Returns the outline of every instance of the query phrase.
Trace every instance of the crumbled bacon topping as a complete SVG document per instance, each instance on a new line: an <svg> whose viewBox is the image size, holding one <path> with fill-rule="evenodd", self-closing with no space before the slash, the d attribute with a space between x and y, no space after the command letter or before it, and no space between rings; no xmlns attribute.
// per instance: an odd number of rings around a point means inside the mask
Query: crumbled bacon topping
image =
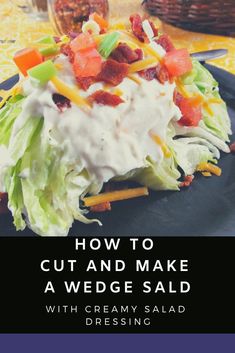
<svg viewBox="0 0 235 353"><path fill-rule="evenodd" d="M106 202L90 207L90 211L93 212L100 212L111 211L111 203L109 202Z"/></svg>
<svg viewBox="0 0 235 353"><path fill-rule="evenodd" d="M61 41L60 37L56 36L53 37L53 38L55 42L56 43L60 43Z"/></svg>
<svg viewBox="0 0 235 353"><path fill-rule="evenodd" d="M179 106L181 102L184 98L176 89L174 91L173 100L176 106Z"/></svg>
<svg viewBox="0 0 235 353"><path fill-rule="evenodd" d="M74 39L80 34L78 32L70 31L69 30L68 35L72 41Z"/></svg>
<svg viewBox="0 0 235 353"><path fill-rule="evenodd" d="M152 67L154 68L151 68L139 71L138 73L140 76L148 81L150 81L156 78L156 67Z"/></svg>
<svg viewBox="0 0 235 353"><path fill-rule="evenodd" d="M149 81L156 79L161 83L163 84L167 81L172 81L172 79L169 74L165 66L160 64L159 64L155 67L151 68L140 71L138 73L141 77Z"/></svg>
<svg viewBox="0 0 235 353"><path fill-rule="evenodd" d="M142 25L142 21L143 21L140 15L139 14L135 14L131 16L130 15L130 20L133 33L141 42L145 42L145 41L149 42L149 41L146 34L143 29ZM149 21L149 23L152 29L155 38L158 34L158 29L157 29L152 21Z"/></svg>
<svg viewBox="0 0 235 353"><path fill-rule="evenodd" d="M66 109L71 108L71 104L70 100L62 95L58 94L59 93L54 93L52 96L52 98L57 107L60 111L61 112L65 111Z"/></svg>
<svg viewBox="0 0 235 353"><path fill-rule="evenodd" d="M170 38L167 34L164 34L160 36L156 41L156 43L160 45L164 48L166 52L171 52L169 51L175 50L175 48Z"/></svg>
<svg viewBox="0 0 235 353"><path fill-rule="evenodd" d="M141 60L143 59L143 53L142 49L138 48L134 50L136 51L135 52L138 56L137 62L139 60Z"/></svg>
<svg viewBox="0 0 235 353"><path fill-rule="evenodd" d="M171 78L167 69L164 65L158 64L156 68L156 77L160 83L164 84L166 81L170 81L171 83Z"/></svg>
<svg viewBox="0 0 235 353"><path fill-rule="evenodd" d="M152 29L154 36L154 37L158 36L158 30L152 21L149 20L150 25Z"/></svg>
<svg viewBox="0 0 235 353"><path fill-rule="evenodd" d="M230 146L230 151L233 153L235 153L235 142L233 142Z"/></svg>
<svg viewBox="0 0 235 353"><path fill-rule="evenodd" d="M106 105L114 107L124 102L118 95L112 94L108 92L102 90L98 90L88 97L88 98L91 103L95 102L99 104Z"/></svg>
<svg viewBox="0 0 235 353"><path fill-rule="evenodd" d="M130 16L130 20L133 33L141 42L144 42L146 37L146 35L142 27L142 19L140 15L139 14L135 14Z"/></svg>
<svg viewBox="0 0 235 353"><path fill-rule="evenodd" d="M132 50L128 45L124 43L120 43L117 48L113 51L111 56L112 58L120 63L127 63L129 64L136 61L140 60L140 57L143 57L143 53L141 49Z"/></svg>
<svg viewBox="0 0 235 353"><path fill-rule="evenodd" d="M193 175L186 175L188 176L184 176L184 181L183 181L180 183L180 187L188 187L192 184L194 177Z"/></svg>
<svg viewBox="0 0 235 353"><path fill-rule="evenodd" d="M106 82L115 86L121 83L123 80L128 74L129 65L125 63L120 63L114 60L110 59L106 60L108 61L103 62L101 71L97 77L97 81L102 81Z"/></svg>
<svg viewBox="0 0 235 353"><path fill-rule="evenodd" d="M95 78L91 76L89 77L76 77L76 80L80 87L81 88L86 91L94 82L95 84Z"/></svg>
<svg viewBox="0 0 235 353"><path fill-rule="evenodd" d="M61 53L68 57L71 64L72 63L74 62L74 59L75 55L71 48L69 44L65 44L61 46Z"/></svg>

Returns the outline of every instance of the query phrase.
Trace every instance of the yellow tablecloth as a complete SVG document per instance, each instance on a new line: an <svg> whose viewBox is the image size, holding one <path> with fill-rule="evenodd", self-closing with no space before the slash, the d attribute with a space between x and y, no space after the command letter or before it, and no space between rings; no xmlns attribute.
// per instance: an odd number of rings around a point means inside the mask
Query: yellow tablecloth
<svg viewBox="0 0 235 353"><path fill-rule="evenodd" d="M46 33L49 34L53 33L52 25L48 22L39 22L34 20L20 10L16 5L14 1L4 0L0 0L0 82L16 73L16 68L12 61L13 54L18 50L29 45L35 40ZM214 60L212 61L216 66L221 67L235 74L235 39L227 37L209 35L189 32L171 26L164 23L162 24L163 30L171 36L177 47L187 47L191 52L210 49L221 48L226 48L230 51L226 57ZM110 4L111 16L118 15L118 9L120 9L120 14L128 15L128 13L139 11L141 0L125 0L125 2L120 0L110 0ZM124 12L123 6L125 6L125 10Z"/></svg>

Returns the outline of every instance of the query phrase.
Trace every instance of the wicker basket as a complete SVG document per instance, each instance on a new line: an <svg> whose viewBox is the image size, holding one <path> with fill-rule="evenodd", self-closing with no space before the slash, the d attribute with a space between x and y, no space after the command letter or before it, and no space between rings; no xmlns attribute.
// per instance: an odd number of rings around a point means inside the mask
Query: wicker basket
<svg viewBox="0 0 235 353"><path fill-rule="evenodd" d="M144 3L147 10L152 14L167 22L183 28L200 32L212 33L230 35L235 35L235 0L158 0L145 0Z"/></svg>

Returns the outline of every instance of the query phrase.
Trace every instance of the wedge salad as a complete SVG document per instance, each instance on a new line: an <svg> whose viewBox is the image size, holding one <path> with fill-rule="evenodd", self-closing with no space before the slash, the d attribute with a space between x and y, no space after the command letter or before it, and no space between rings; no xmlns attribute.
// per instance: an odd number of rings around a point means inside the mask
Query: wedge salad
<svg viewBox="0 0 235 353"><path fill-rule="evenodd" d="M229 153L228 143L231 132L230 121L225 104L219 94L218 84L209 72L198 61L191 59L187 49L176 49L168 36L161 33L151 20L142 18L137 14L131 15L129 24L119 23L111 24L94 12L83 25L82 32L60 37L46 36L40 39L29 48L23 49L15 54L14 61L20 72L20 82L11 90L7 92L0 104L0 199L4 200L12 214L16 230L22 230L27 226L37 234L44 236L66 236L75 219L84 223L99 222L87 215L90 210L96 212L110 210L112 202L140 196L148 196L148 188L155 190L179 190L190 185L196 171L206 176L221 175L221 169L216 165L221 151ZM125 180L136 181L141 187L120 189L119 182Z"/></svg>

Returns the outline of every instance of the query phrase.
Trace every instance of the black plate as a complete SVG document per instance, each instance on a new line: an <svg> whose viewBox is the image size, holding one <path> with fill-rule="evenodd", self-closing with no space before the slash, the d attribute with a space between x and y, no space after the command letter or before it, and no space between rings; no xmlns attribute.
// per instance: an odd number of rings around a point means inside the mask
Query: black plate
<svg viewBox="0 0 235 353"><path fill-rule="evenodd" d="M223 154L219 164L223 172L221 177L216 177L206 178L198 175L190 188L177 192L151 192L149 197L113 203L111 212L107 212L103 214L96 214L103 223L102 228L95 224L90 225L86 225L76 222L70 232L71 235L82 236L86 235L93 236L165 236L169 235L174 236L193 236L197 235L218 236L224 235L231 236L235 236L235 156L231 154L227 155ZM233 127L233 131L235 131L235 77L223 70L207 65L207 67L213 74L220 84L220 90L223 97L226 100ZM8 236L25 235L34 235L31 231L27 229L23 232L16 232L13 225L10 215L0 217L0 234ZM15 83L16 77L0 85L0 89L9 88L10 85ZM230 139L235 141L235 134Z"/></svg>

